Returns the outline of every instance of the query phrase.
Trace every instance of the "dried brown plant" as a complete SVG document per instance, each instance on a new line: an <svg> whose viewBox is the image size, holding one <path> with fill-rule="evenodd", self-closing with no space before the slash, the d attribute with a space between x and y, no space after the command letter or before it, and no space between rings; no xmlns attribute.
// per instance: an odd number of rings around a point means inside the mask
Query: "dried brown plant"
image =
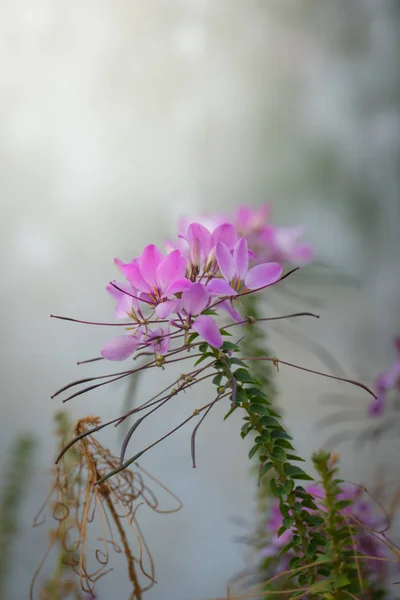
<svg viewBox="0 0 400 600"><path fill-rule="evenodd" d="M61 549L56 573L63 571L63 577L58 577L57 595L53 594L55 586L54 578L43 587L40 594L41 600L66 597L72 593L77 599L81 597L76 577L78 576L82 591L95 596L95 583L110 570L110 550L125 556L129 579L132 589L128 600L141 600L143 593L155 583L155 576L153 559L137 519L138 508L144 504L157 513L174 513L182 507L177 497L135 462L134 469L125 469L106 481L97 484L104 476L120 464L119 458L114 456L91 435L83 437L63 456L54 469L54 482L50 493L35 519L34 527L45 523L45 511L49 506L57 527L50 532L50 540L48 549L33 578L31 586L31 600L34 596L34 584L52 548L57 545ZM89 416L76 422L72 432L74 437L101 423L99 417ZM153 488L157 486L169 494L176 502L176 506L170 509L162 509ZM101 532L100 545L89 539L90 525L95 522L100 524Z"/></svg>

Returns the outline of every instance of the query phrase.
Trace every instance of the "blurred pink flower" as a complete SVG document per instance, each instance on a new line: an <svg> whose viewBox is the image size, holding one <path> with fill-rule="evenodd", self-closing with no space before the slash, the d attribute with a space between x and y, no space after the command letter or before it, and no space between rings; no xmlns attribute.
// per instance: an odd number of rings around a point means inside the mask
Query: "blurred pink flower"
<svg viewBox="0 0 400 600"><path fill-rule="evenodd" d="M393 341L398 353L398 358L388 370L380 374L377 379L376 384L377 399L374 399L370 404L368 409L370 416L377 416L383 413L388 393L392 390L400 388L400 337L396 337Z"/></svg>

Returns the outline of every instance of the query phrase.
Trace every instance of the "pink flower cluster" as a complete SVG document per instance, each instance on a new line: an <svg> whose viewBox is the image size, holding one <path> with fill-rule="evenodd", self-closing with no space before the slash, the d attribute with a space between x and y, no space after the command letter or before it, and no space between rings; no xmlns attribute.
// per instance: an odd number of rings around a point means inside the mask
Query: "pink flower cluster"
<svg viewBox="0 0 400 600"><path fill-rule="evenodd" d="M218 348L224 343L216 319L219 310L224 310L235 322L240 322L242 317L235 307L241 296L270 286L280 279L282 272L282 265L274 261L262 262L257 251L261 242L253 243L261 228L263 210L240 208L237 214L236 225L230 221L209 222L207 226L199 222L181 223L180 232L176 241L166 243L165 253L152 244L145 247L142 254L127 263L115 258L115 263L126 281L112 282L106 288L117 302L114 315L118 319L130 319L125 335L115 337L107 342L102 349L101 355L108 360L124 360L140 349L147 348L159 355L168 353L172 339L182 337L186 342L190 334L195 333L212 346ZM249 248L249 239L254 249ZM283 263L283 253L279 254Z"/></svg>
<svg viewBox="0 0 400 600"><path fill-rule="evenodd" d="M356 544L359 552L369 557L368 564L371 570L380 580L384 579L386 571L385 562L381 560L384 556L384 545L378 540L378 534L372 535L367 530L375 530L382 525L384 518L379 518L372 506L363 496L363 489L355 486L347 485L337 499L351 501L353 502L343 509L343 513L357 530ZM267 526L268 542L260 553L263 558L279 558L279 551L293 539L293 529L288 529L278 537L278 532L283 523L283 517L280 512L278 499L274 499ZM313 496L315 502L319 509L324 511L323 501L325 494L323 487L316 484L307 486L306 491ZM289 553L280 559L280 562L285 561L284 565L280 564L279 568L287 568L287 564L294 554ZM311 509L305 509L312 513Z"/></svg>
<svg viewBox="0 0 400 600"><path fill-rule="evenodd" d="M377 398L372 401L369 406L369 415L376 416L382 414L385 406L388 394L393 390L400 389L400 337L396 337L394 342L398 355L397 359L389 369L378 376L376 383L376 388Z"/></svg>
<svg viewBox="0 0 400 600"><path fill-rule="evenodd" d="M277 227L269 221L271 210L270 205L263 205L257 208L253 208L246 205L238 207L232 216L227 215L205 216L198 220L209 229L225 223L231 223L235 228L239 236L246 237L253 259L259 262L275 261L281 264L289 263L302 266L308 264L313 258L313 248L310 244L301 240L304 230L303 226L288 227ZM186 230L190 222L187 218L181 218L178 225L180 235Z"/></svg>

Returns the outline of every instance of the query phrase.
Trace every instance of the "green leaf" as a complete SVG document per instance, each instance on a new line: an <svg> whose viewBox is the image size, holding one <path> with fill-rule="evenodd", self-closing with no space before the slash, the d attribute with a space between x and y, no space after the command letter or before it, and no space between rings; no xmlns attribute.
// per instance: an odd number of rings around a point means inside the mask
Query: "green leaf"
<svg viewBox="0 0 400 600"><path fill-rule="evenodd" d="M231 357L231 363L237 365L244 366L242 367L247 367L246 363L245 363L241 360L235 357Z"/></svg>
<svg viewBox="0 0 400 600"><path fill-rule="evenodd" d="M280 461L285 461L286 459L286 454L283 448L277 447L279 446L274 446L272 450L271 455L276 459Z"/></svg>
<svg viewBox="0 0 400 600"><path fill-rule="evenodd" d="M268 462L266 463L265 463L261 466L259 471L259 475L258 479L260 480L273 466L272 462Z"/></svg>
<svg viewBox="0 0 400 600"><path fill-rule="evenodd" d="M281 424L273 417L269 416L262 416L260 420L260 421L264 426L272 428L281 428Z"/></svg>
<svg viewBox="0 0 400 600"><path fill-rule="evenodd" d="M293 523L292 519L289 517L283 519L283 525L285 528L286 529L290 529L292 527Z"/></svg>
<svg viewBox="0 0 400 600"><path fill-rule="evenodd" d="M264 432L260 435L255 437L255 442L261 444L269 444L270 442L270 432L266 430L264 430Z"/></svg>
<svg viewBox="0 0 400 600"><path fill-rule="evenodd" d="M277 536L278 538L284 533L290 528L288 528L283 525L278 529Z"/></svg>
<svg viewBox="0 0 400 600"><path fill-rule="evenodd" d="M284 470L287 475L294 479L299 480L304 480L313 481L313 478L306 473L300 468L296 466L288 464L284 464Z"/></svg>
<svg viewBox="0 0 400 600"><path fill-rule="evenodd" d="M296 461L307 462L304 459L293 454L287 454L288 461L289 460Z"/></svg>
<svg viewBox="0 0 400 600"><path fill-rule="evenodd" d="M222 373L219 373L213 378L212 383L217 386L220 386L223 375Z"/></svg>
<svg viewBox="0 0 400 600"><path fill-rule="evenodd" d="M254 381L253 378L247 370L243 368L239 368L234 372L234 376L237 381L244 383L251 383Z"/></svg>
<svg viewBox="0 0 400 600"><path fill-rule="evenodd" d="M250 460L251 460L256 453L259 449L260 448L260 444L255 444L250 450L248 456Z"/></svg>
<svg viewBox="0 0 400 600"><path fill-rule="evenodd" d="M271 435L272 439L279 439L292 440L293 438L282 429L281 430L277 430L273 431Z"/></svg>
<svg viewBox="0 0 400 600"><path fill-rule="evenodd" d="M292 480L288 480L284 483L283 488L283 493L288 496L293 490L294 486L294 482Z"/></svg>
<svg viewBox="0 0 400 600"><path fill-rule="evenodd" d="M204 354L194 363L194 366L196 366L202 362L207 358L210 357L214 357L214 355L212 353L208 352Z"/></svg>
<svg viewBox="0 0 400 600"><path fill-rule="evenodd" d="M199 345L199 351L202 353L206 352L208 348L208 344L204 342Z"/></svg>
<svg viewBox="0 0 400 600"><path fill-rule="evenodd" d="M229 332L225 330L227 329L220 329L221 336L222 335L232 337L232 334Z"/></svg>
<svg viewBox="0 0 400 600"><path fill-rule="evenodd" d="M245 389L241 387L237 387L236 394L236 400L238 403L242 403L247 401L247 394Z"/></svg>
<svg viewBox="0 0 400 600"><path fill-rule="evenodd" d="M265 405L253 403L250 403L249 408L250 412L261 415L269 415L269 411L267 407Z"/></svg>
<svg viewBox="0 0 400 600"><path fill-rule="evenodd" d="M239 351L239 347L235 344L228 341L224 341L220 349L224 351L231 350L235 352Z"/></svg>
<svg viewBox="0 0 400 600"><path fill-rule="evenodd" d="M191 344L199 335L198 333L194 332L195 333L191 333L188 338L188 344Z"/></svg>
<svg viewBox="0 0 400 600"><path fill-rule="evenodd" d="M335 579L335 584L336 588L339 588L344 587L350 584L351 583L346 574L344 573L340 573Z"/></svg>
<svg viewBox="0 0 400 600"><path fill-rule="evenodd" d="M285 449L293 450L294 449L291 443L284 439L276 439L278 440L274 440L274 444ZM270 432L273 434L274 432L275 431Z"/></svg>
<svg viewBox="0 0 400 600"><path fill-rule="evenodd" d="M351 505L352 504L352 500L340 500L335 503L335 507L337 510L341 510Z"/></svg>
<svg viewBox="0 0 400 600"><path fill-rule="evenodd" d="M270 486L271 491L276 497L281 498L282 496L282 486L278 484L277 480L274 478L275 479L271 479Z"/></svg>
<svg viewBox="0 0 400 600"><path fill-rule="evenodd" d="M267 397L265 393L260 389L256 387L251 387L247 389L249 396L250 397L261 397L265 399L267 399Z"/></svg>
<svg viewBox="0 0 400 600"><path fill-rule="evenodd" d="M289 552L296 544L295 543L292 539L290 542L283 546L279 552L278 556L282 556Z"/></svg>
<svg viewBox="0 0 400 600"><path fill-rule="evenodd" d="M230 408L230 409L226 414L223 419L225 421L238 407L239 406L234 406Z"/></svg>

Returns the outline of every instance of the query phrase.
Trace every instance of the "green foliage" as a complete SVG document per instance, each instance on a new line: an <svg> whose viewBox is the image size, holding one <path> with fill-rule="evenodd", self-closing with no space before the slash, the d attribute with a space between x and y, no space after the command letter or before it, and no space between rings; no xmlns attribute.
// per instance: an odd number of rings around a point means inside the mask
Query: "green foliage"
<svg viewBox="0 0 400 600"><path fill-rule="evenodd" d="M12 563L12 545L18 533L18 528L19 510L26 494L33 463L35 444L34 439L29 436L22 436L17 438L10 450L9 457L1 487L0 506L0 599L7 597L5 595L7 576L10 572Z"/></svg>

